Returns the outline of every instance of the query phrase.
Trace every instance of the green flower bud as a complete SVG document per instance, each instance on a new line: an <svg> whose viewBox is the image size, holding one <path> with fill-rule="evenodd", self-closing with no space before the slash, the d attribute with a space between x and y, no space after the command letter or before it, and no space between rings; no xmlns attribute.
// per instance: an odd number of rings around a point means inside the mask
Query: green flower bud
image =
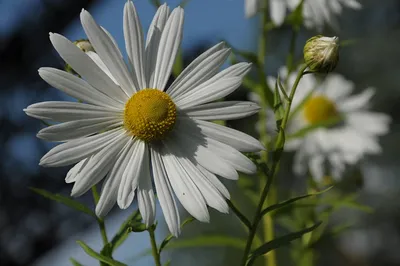
<svg viewBox="0 0 400 266"><path fill-rule="evenodd" d="M94 48L93 47L89 41L85 39L80 39L82 40L78 40L73 43L84 52L88 52L90 51L95 52Z"/></svg>
<svg viewBox="0 0 400 266"><path fill-rule="evenodd" d="M304 47L304 59L310 70L314 72L326 73L330 72L334 70L339 60L339 43L338 45L339 38L335 36L336 37L326 37L321 35L317 35L309 39L306 43Z"/></svg>
<svg viewBox="0 0 400 266"><path fill-rule="evenodd" d="M95 52L94 48L93 47L89 41L90 40L82 39L81 39L74 42L73 43L81 50L86 53L89 52ZM70 65L66 64L65 67L65 71L75 75L77 75L77 74L72 68Z"/></svg>

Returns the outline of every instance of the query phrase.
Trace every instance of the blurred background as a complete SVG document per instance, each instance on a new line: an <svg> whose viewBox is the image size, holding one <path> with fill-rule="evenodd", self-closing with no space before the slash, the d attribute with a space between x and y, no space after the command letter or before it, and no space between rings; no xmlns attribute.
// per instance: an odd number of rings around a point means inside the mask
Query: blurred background
<svg viewBox="0 0 400 266"><path fill-rule="evenodd" d="M63 181L68 168L43 168L38 166L39 159L54 145L37 139L35 135L44 125L40 121L27 117L22 109L33 103L50 100L69 100L66 96L51 88L38 77L37 68L44 66L63 68L64 63L49 43L48 32L59 32L72 40L86 38L78 18L82 8L88 9L98 22L114 36L120 47L124 46L122 26L122 11L126 0L0 0L0 219L0 264L6 266L39 265L71 265L68 258L73 257L84 265L97 265L96 261L87 256L74 241L81 239L98 251L102 246L97 224L90 217L48 200L30 191L29 187L43 188L54 193L69 195L71 186ZM340 31L334 33L327 30L326 35L337 35L343 40L356 39L355 43L342 49L340 62L336 71L353 81L359 91L370 86L377 87L377 94L373 102L373 110L387 113L393 118L391 133L380 139L384 150L381 156L368 157L361 163L358 179L350 184L351 189L361 193L360 201L374 208L374 213L366 213L353 210L344 210L335 215L336 220L357 220L356 224L337 237L327 238L318 248L318 265L390 266L400 265L400 161L399 157L400 145L400 63L400 0L360 0L364 8L359 11L346 10L340 18ZM209 47L221 40L225 40L236 48L250 51L255 49L258 26L257 18L244 19L243 0L190 0L185 9L184 36L182 45L185 64ZM172 258L172 265L235 265L242 254L233 248L215 247L171 249L163 255ZM196 221L184 228L182 238L215 233L243 237L245 233L234 215L222 215L212 212L212 224L201 224ZM129 240L114 253L117 259L131 265L153 265L152 258L145 253L149 246L147 233L130 234ZM268 74L274 74L279 67L285 63L285 55L289 48L290 28L283 27L272 31L268 40ZM135 0L135 5L146 33L156 9L146 0ZM122 222L137 206L132 206L129 212L115 209L106 220L109 235L114 234ZM317 32L301 30L296 57L300 60L303 43ZM163 217L159 215L158 239L163 239L167 233ZM93 208L92 196L88 192L80 201ZM240 197L240 192L234 184L229 184L233 198ZM244 100L246 92L242 89L231 97ZM247 130L253 126L239 121L234 126ZM168 5L172 7L179 5L180 1L167 0ZM277 254L283 257L288 250L284 248ZM283 182L299 182L286 178ZM282 265L290 265L282 258Z"/></svg>

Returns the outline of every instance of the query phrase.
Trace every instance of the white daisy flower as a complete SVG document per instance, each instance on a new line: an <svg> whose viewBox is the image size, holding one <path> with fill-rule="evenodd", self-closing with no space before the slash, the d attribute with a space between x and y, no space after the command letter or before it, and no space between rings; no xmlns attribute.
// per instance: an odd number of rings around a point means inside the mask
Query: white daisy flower
<svg viewBox="0 0 400 266"><path fill-rule="evenodd" d="M239 63L219 72L219 68L227 58L230 52L221 42L202 54L190 64L167 89L166 85L182 38L184 11L179 7L170 12L168 6L164 4L158 10L150 26L146 41L143 40L142 28L133 3L129 1L125 4L123 24L126 48L129 59L129 68L125 63L115 41L110 34L98 25L87 11L81 11L81 23L95 52L88 50L84 52L62 35L50 33L50 40L59 54L82 78L54 68L41 68L38 73L48 84L83 102L45 102L34 104L26 108L25 112L32 117L59 122L40 131L37 137L50 141L63 142L48 152L40 161L40 165L53 167L77 164L67 173L66 182L74 182L72 196L80 196L104 178L100 199L96 209L96 215L105 216L115 204L124 209L130 206L136 194L140 211L147 227L154 222L156 204L153 185L170 231L175 235L179 234L180 217L173 192L186 210L199 221L209 222L208 205L223 213L229 212L226 200L229 196L229 192L217 177L237 180L239 171L250 174L256 172L256 166L240 152L260 151L263 147L258 140L239 131L210 122L210 120L226 120L242 118L256 113L259 109L257 104L250 102L213 102L233 92L240 86L243 76L250 70L250 63Z"/></svg>
<svg viewBox="0 0 400 266"><path fill-rule="evenodd" d="M292 139L288 138L285 147L285 151L296 151L294 162L294 172L299 175L305 175L308 169L318 183L326 176L330 176L336 180L340 179L345 169L346 164L354 165L367 154L377 154L381 152L381 148L378 142L378 136L384 135L389 131L390 117L384 114L368 111L369 102L374 93L374 89L370 88L357 95L350 95L354 88L354 84L337 74L330 74L323 82L319 82L314 75L304 75L300 82L293 100L290 117L286 130L286 136L293 135L305 129L327 123L330 127L318 127L307 132L305 136ZM287 79L287 68L281 68L280 73L283 82L287 81L288 89L292 86L298 73L291 73ZM272 111L269 111L270 122L266 126L271 129L276 129L273 119ZM274 88L276 79L275 77L268 77L268 84Z"/></svg>
<svg viewBox="0 0 400 266"><path fill-rule="evenodd" d="M338 28L336 16L341 14L344 6L355 10L361 9L361 5L358 0L304 0L302 12L304 20L304 25L308 28L315 28L320 31L326 23L335 28ZM288 11L293 12L303 0L268 0L268 8L271 19L274 24L278 26L282 25L286 17ZM246 17L251 17L255 15L261 7L262 1L264 0L245 0L245 11Z"/></svg>

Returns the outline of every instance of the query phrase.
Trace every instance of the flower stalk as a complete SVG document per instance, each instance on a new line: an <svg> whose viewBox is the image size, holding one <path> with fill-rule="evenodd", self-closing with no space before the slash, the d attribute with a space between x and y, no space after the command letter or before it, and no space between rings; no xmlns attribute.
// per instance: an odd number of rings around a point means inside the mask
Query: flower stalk
<svg viewBox="0 0 400 266"><path fill-rule="evenodd" d="M265 174L267 177L267 181L261 195L254 217L245 248L243 256L241 265L246 266L248 259L251 249L253 241L257 231L257 228L262 218L262 211L264 204L265 200L266 200L273 182L277 173L279 166L282 152L277 152L277 156L273 162L271 169L269 171L267 168L263 169ZM296 91L298 85L304 73L308 66L306 64L302 65L295 81L291 89L284 115L279 132L275 145L276 150L282 150L284 146L285 137L284 133L288 120L290 112L292 101ZM269 262L272 261L272 266L276 265L276 260L269 260ZM268 229L273 231L273 228ZM269 224L270 226L273 224Z"/></svg>

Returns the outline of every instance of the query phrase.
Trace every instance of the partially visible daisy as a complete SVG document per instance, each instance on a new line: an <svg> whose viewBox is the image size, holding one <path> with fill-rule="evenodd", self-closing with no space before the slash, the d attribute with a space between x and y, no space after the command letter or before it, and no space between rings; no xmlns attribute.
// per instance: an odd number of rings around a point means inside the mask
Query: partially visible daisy
<svg viewBox="0 0 400 266"><path fill-rule="evenodd" d="M123 25L126 48L129 59L129 67L125 63L121 53L111 35L96 23L86 10L81 11L81 22L93 49L81 49L61 35L50 33L50 39L55 49L66 62L81 77L53 68L41 68L38 73L48 84L83 102L44 102L31 105L25 109L26 114L39 119L61 122L41 130L38 134L40 138L61 143L42 157L40 165L54 167L75 164L67 174L66 182L74 184L71 195L77 197L88 191L91 187L104 179L100 199L96 208L96 215L105 216L116 203L123 209L129 207L136 195L140 212L147 226L154 222L156 201L156 193L170 231L175 235L179 234L180 220L175 196L189 213L199 221L209 222L209 214L207 205L224 213L229 212L226 200L230 194L218 177L237 180L239 171L250 174L256 172L256 166L240 152L260 151L263 147L258 140L239 131L210 122L210 120L226 120L242 118L256 113L260 108L255 103L234 101L214 102L239 88L243 77L250 70L250 63L239 63L219 72L219 68L227 58L230 52L221 42L202 54L189 65L170 86L166 87L181 41L184 15L183 9L179 7L170 12L168 6L164 4L158 10L150 26L146 41L144 41L140 22L133 3L129 1L125 4Z"/></svg>
<svg viewBox="0 0 400 266"><path fill-rule="evenodd" d="M374 89L370 88L357 95L351 95L355 85L338 74L330 74L323 82L319 82L313 75L305 75L299 83L292 105L290 117L285 133L288 137L310 127L325 124L329 127L321 127L308 131L305 136L294 138L288 138L285 147L285 151L295 151L294 166L294 172L299 175L305 175L308 170L317 181L321 181L326 176L330 176L336 180L340 179L347 164L351 165L355 164L367 154L378 154L382 151L377 138L389 132L390 117L384 114L368 111L369 102L374 93ZM279 75L284 83L287 78L288 89L292 86L298 73L291 73L288 78L286 68L282 68ZM275 77L268 77L268 84L273 87L276 81ZM270 122L266 126L277 129L275 125Z"/></svg>
<svg viewBox="0 0 400 266"><path fill-rule="evenodd" d="M358 0L304 0L302 11L302 13L304 20L304 25L308 28L314 28L318 30L322 29L325 23L335 28L338 28L338 24L336 16L341 14L344 6L355 10L361 9L361 5ZM288 13L287 11L293 12L298 7L302 0L268 0L268 8L271 19L274 24L278 26L282 25ZM262 1L264 0L245 0L245 11L246 17L251 17L255 15L261 7Z"/></svg>

